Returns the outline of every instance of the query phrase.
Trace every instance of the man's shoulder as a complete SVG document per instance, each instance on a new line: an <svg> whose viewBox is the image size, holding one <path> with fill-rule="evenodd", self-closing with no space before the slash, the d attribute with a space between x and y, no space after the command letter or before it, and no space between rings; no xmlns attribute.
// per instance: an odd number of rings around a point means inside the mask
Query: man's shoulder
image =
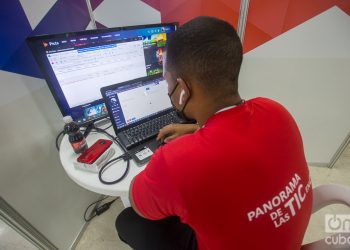
<svg viewBox="0 0 350 250"><path fill-rule="evenodd" d="M287 110L286 109L286 108L283 103L278 100L273 99L265 97L257 97L253 99L251 100L253 100L257 103L259 103L268 105L278 108Z"/></svg>
<svg viewBox="0 0 350 250"><path fill-rule="evenodd" d="M283 105L277 101L266 97L256 97L247 101L250 102L254 104L262 104L274 106L279 107L283 107Z"/></svg>
<svg viewBox="0 0 350 250"><path fill-rule="evenodd" d="M248 103L249 101L255 110L259 109L262 111L268 112L269 113L273 112L275 114L281 114L285 115L290 116L290 113L284 105L277 101L269 98L263 97L257 97L247 101Z"/></svg>

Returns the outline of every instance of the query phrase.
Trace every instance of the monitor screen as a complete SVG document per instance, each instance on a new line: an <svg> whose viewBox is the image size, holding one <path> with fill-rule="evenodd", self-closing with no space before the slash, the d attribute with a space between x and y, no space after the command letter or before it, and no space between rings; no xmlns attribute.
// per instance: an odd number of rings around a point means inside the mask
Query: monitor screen
<svg viewBox="0 0 350 250"><path fill-rule="evenodd" d="M176 29L177 23L159 24L83 31L79 32L31 37L27 39L29 45L42 71L50 89L61 111L63 116L69 115L81 125L107 116L107 110L100 92L100 88L138 78L162 73L163 53L168 38Z"/></svg>
<svg viewBox="0 0 350 250"><path fill-rule="evenodd" d="M114 119L117 128L120 129L124 127L138 122L171 109L172 109L172 105L168 93L167 83L162 76L152 79L133 82L129 84L118 85L114 88L109 89L105 91L106 101L108 103L111 113L111 119Z"/></svg>

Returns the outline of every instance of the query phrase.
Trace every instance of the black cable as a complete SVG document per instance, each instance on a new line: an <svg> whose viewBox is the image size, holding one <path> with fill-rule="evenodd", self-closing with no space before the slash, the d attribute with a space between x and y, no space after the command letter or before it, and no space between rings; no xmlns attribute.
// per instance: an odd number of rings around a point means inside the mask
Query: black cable
<svg viewBox="0 0 350 250"><path fill-rule="evenodd" d="M93 130L95 130L97 132L103 133L104 134L111 138L113 140L115 140L115 137L109 133L104 129L96 127L94 127Z"/></svg>
<svg viewBox="0 0 350 250"><path fill-rule="evenodd" d="M112 203L116 201L118 198L115 199L110 202L106 203L101 206L98 207L93 210L93 214L88 218L86 218L86 214L89 208L93 205L106 199L108 196L101 199L90 204L85 211L84 215L84 219L86 222L90 221L95 217L101 214L107 210L108 210ZM110 138L115 143L122 148L123 151L126 152L124 148L118 140L118 139L106 131L105 131L107 128L102 129L94 126L93 125L90 131L104 134ZM125 159L126 154L124 154L108 162L100 169L99 174L99 178L101 182L106 184L106 183L102 178L103 169L106 169L107 166L118 159ZM113 182L116 183L124 179L128 172L130 163L128 159L127 161L127 165L126 170L120 178L116 181Z"/></svg>
<svg viewBox="0 0 350 250"><path fill-rule="evenodd" d="M119 141L118 138L113 136L103 129L97 128L95 126L94 130L96 131L104 134L111 138L115 143L119 145L119 146L124 152L124 154L112 159L102 166L100 170L99 171L98 175L100 182L104 184L109 185L115 184L123 180L127 175L129 171L130 165L130 161L131 157L130 155L124 147ZM103 180L102 176L105 170L109 168L111 163L118 161L123 159L126 163L126 167L124 172L121 177L113 181L107 181Z"/></svg>
<svg viewBox="0 0 350 250"><path fill-rule="evenodd" d="M92 129L98 128L94 122L92 122L82 126L83 127L85 128L84 135L85 139L87 137ZM106 130L113 126L111 122L110 118L105 118L108 122L109 123L111 124L109 125L105 128L99 128L99 129L107 131Z"/></svg>
<svg viewBox="0 0 350 250"><path fill-rule="evenodd" d="M114 199L111 201L104 204L100 206L95 207L91 213L90 217L88 219L87 216L87 212L91 206L100 202L109 197L107 196L105 196L105 197L94 202L89 205L86 209L84 213L84 220L87 222L91 221L93 218L100 215L109 209L112 204L118 199L119 199L119 197Z"/></svg>
<svg viewBox="0 0 350 250"><path fill-rule="evenodd" d="M100 206L99 206L95 209L96 215L100 215L109 209L110 207L110 206L120 197L116 198L115 199Z"/></svg>
<svg viewBox="0 0 350 250"><path fill-rule="evenodd" d="M94 123L89 123L91 124L80 126L85 129L81 129L81 131L86 139L87 137L91 131L92 130L96 130L97 132L101 132L107 134L111 139L112 137L113 141L115 140L114 137L104 130L110 129L109 128L113 125L112 124L105 128L97 128ZM59 141L60 137L65 134L64 130L62 130L56 137L55 144L58 151L60 150ZM111 118L105 118L108 120L111 122L110 119ZM119 142L118 145L120 146Z"/></svg>
<svg viewBox="0 0 350 250"><path fill-rule="evenodd" d="M103 165L99 171L98 176L101 183L108 185L116 184L117 183L124 179L128 173L130 168L130 160L131 158L129 154L127 153L124 154L109 161L104 165ZM122 159L127 162L126 164L126 168L122 176L117 179L113 181L106 181L102 179L102 175L106 169L110 167L110 164L119 160L123 160Z"/></svg>
<svg viewBox="0 0 350 250"><path fill-rule="evenodd" d="M98 132L102 133L106 135L108 137L121 148L124 153L127 153L127 149L122 145L118 138L113 136L109 133L103 129L98 128L94 128L95 131Z"/></svg>
<svg viewBox="0 0 350 250"><path fill-rule="evenodd" d="M130 166L130 162L131 156L120 142L117 137L112 136L111 134L106 131L106 129L102 129L94 126L94 124L88 124L90 125L81 132L86 132L87 136L91 131L95 131L99 133L105 134L108 137L121 148L124 153L124 154L112 159L102 166L100 170L99 171L98 176L101 183L108 185L116 184L125 178L129 171ZM126 161L126 168L124 172L121 177L120 177L116 180L110 182L102 179L102 175L105 170L109 167L110 167L110 164L118 160L122 160ZM56 147L59 152L59 150L58 141L60 136L65 133L62 131L57 135L56 140ZM87 130L90 130L87 134ZM85 219L85 214L84 217Z"/></svg>
<svg viewBox="0 0 350 250"><path fill-rule="evenodd" d="M84 213L84 219L87 223L89 221L96 216L96 213L95 213L88 218L86 218L86 215L88 210L91 206L104 200L109 197L107 196L105 196L105 197L90 204L86 209ZM95 212L94 210L93 212Z"/></svg>
<svg viewBox="0 0 350 250"><path fill-rule="evenodd" d="M95 130L97 132L103 133L104 134L111 139L119 146L121 147L124 152L126 152L126 151L122 145L117 138L118 137L115 137L113 136L104 129L103 129L96 127L92 129Z"/></svg>
<svg viewBox="0 0 350 250"><path fill-rule="evenodd" d="M101 128L101 129L106 130L113 126L111 123L109 126L105 128Z"/></svg>
<svg viewBox="0 0 350 250"><path fill-rule="evenodd" d="M59 152L60 148L60 147L58 143L59 139L61 136L62 135L66 134L65 133L63 129L57 136L55 142L56 148Z"/></svg>
<svg viewBox="0 0 350 250"><path fill-rule="evenodd" d="M83 133L84 138L88 138L87 137L93 128L95 128L95 127L94 123L90 123L85 127L85 131Z"/></svg>
<svg viewBox="0 0 350 250"><path fill-rule="evenodd" d="M125 153L122 155L109 161L100 169L99 174L99 179L102 183L107 184L114 184L121 181L121 180L125 178L129 171L130 165L130 161L131 157L130 156L127 152L126 150L116 137L113 136L106 131L104 131L112 126L112 125L106 128L98 128L93 125L95 124L89 125L91 126L84 128L86 129L81 131L84 133L85 132L87 136L93 130L99 133L102 133L106 135L123 150ZM127 161L126 168L126 169L122 176L116 180L111 182L107 182L102 179L102 175L104 171L110 163L114 162L123 159ZM118 198L115 199L102 205L95 208L93 210L89 218L87 218L87 213L90 207L97 203L99 203L109 197L105 195L105 197L94 202L89 205L86 209L84 213L84 220L87 222L91 221L93 218L103 213L110 208L110 207ZM58 151L60 150L59 144L59 140L61 136L66 134L65 133L63 129L56 137L55 144ZM88 132L85 130L89 130Z"/></svg>

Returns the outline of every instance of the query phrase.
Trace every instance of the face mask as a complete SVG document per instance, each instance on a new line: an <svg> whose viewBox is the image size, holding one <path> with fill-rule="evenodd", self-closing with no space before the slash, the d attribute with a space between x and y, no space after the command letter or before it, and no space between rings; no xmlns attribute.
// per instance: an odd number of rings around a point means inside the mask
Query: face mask
<svg viewBox="0 0 350 250"><path fill-rule="evenodd" d="M187 98L186 103L183 103L183 96L185 95L185 91L183 90L181 91L179 99L179 104L180 106L183 105L181 109L181 110L176 107L173 102L171 98L177 87L178 87L179 84L178 81L176 85L170 94L168 94L169 97L172 105L176 111L179 117L184 120L188 121L192 119L187 118L185 114L184 115L184 110L188 102L189 98Z"/></svg>

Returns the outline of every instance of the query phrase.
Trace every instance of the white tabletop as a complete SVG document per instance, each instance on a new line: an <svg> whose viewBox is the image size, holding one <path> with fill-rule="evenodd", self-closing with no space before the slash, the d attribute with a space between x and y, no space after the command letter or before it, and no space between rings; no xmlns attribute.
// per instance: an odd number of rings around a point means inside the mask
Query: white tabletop
<svg viewBox="0 0 350 250"><path fill-rule="evenodd" d="M97 193L112 196L120 196L125 206L129 206L130 204L128 198L129 187L133 178L144 169L145 165L140 167L132 159L130 162L130 168L126 177L119 183L111 185L102 184L99 180L97 173L88 172L76 169L73 164L73 163L79 155L75 154L68 140L68 136L66 134L61 141L59 154L61 162L68 176L76 183L84 188ZM115 180L121 176L125 170L126 166L126 162L122 160L112 164L104 173L103 176L103 180L110 181ZM87 138L88 145L90 146L99 139L111 139L100 133L91 132ZM116 152L112 159L122 154L122 150L114 142L112 146ZM113 127L107 130L110 134L114 135Z"/></svg>

